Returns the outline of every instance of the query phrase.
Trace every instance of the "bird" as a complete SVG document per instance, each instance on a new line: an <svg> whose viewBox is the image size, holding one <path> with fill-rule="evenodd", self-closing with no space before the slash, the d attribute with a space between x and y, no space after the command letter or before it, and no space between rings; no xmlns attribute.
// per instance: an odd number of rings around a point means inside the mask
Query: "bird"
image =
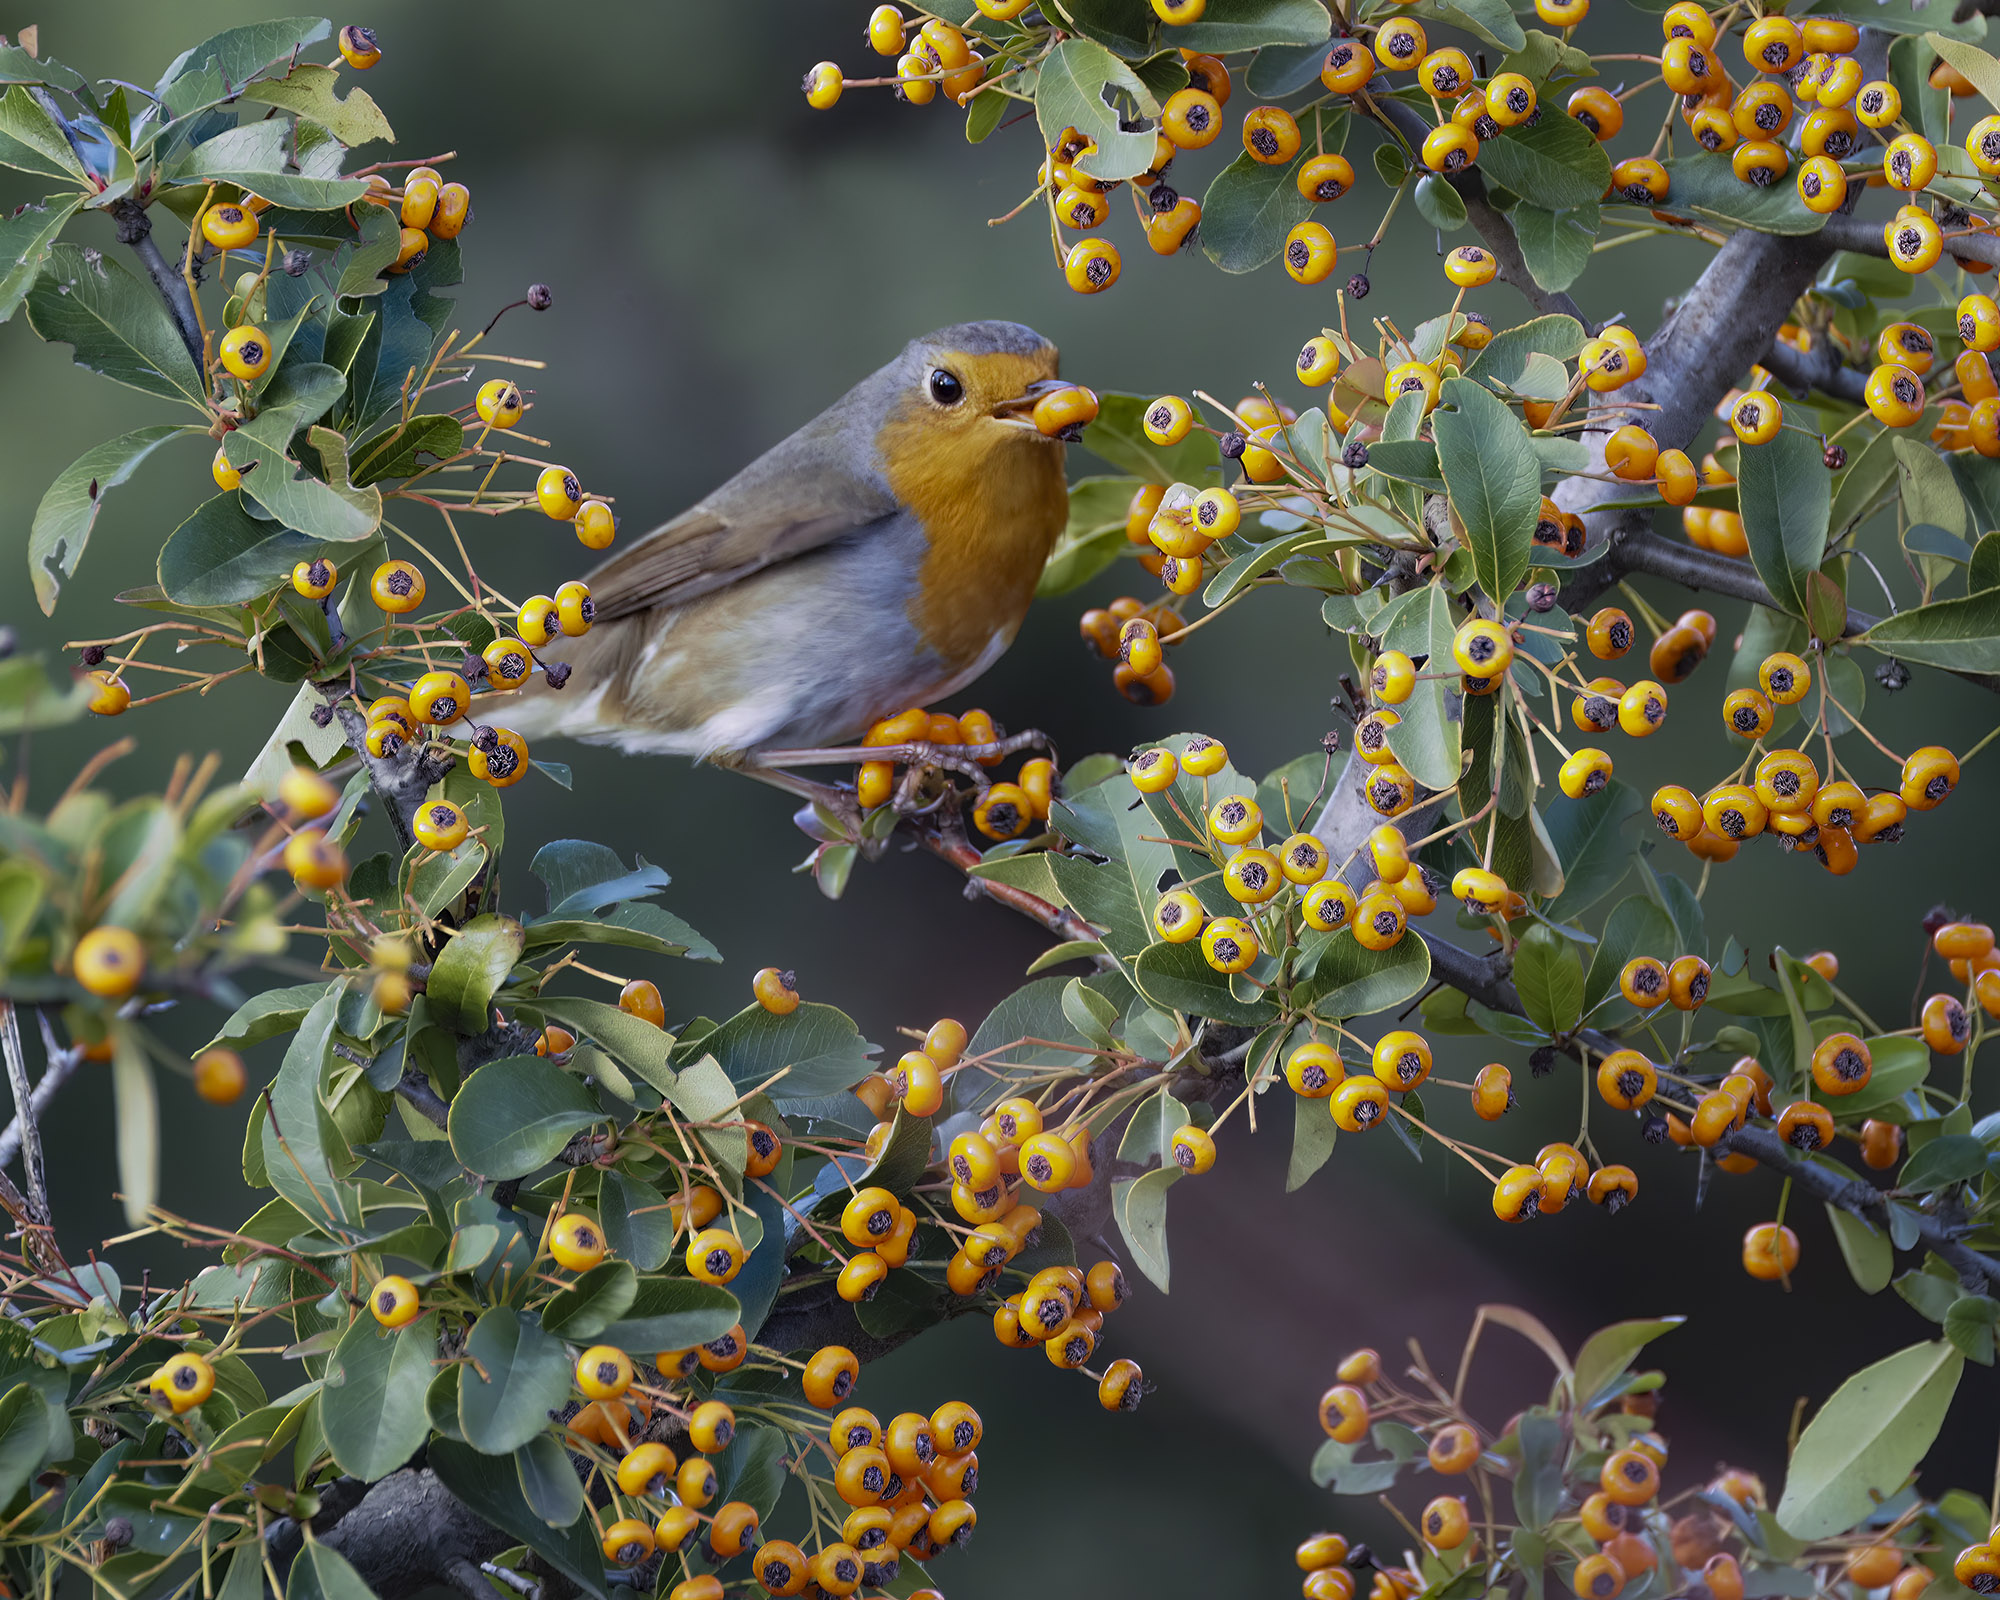
<svg viewBox="0 0 2000 1600"><path fill-rule="evenodd" d="M874 721L949 697L981 675L1015 639L1068 513L1064 442L1039 431L1030 415L1038 398L1062 388L1057 347L1031 328L1007 321L971 321L926 334L708 495L586 574L596 616L589 633L569 641L567 687L551 690L543 677L493 716L527 739L557 735L634 754L680 755L742 770L804 792L784 775L787 752L818 752L858 738Z"/></svg>

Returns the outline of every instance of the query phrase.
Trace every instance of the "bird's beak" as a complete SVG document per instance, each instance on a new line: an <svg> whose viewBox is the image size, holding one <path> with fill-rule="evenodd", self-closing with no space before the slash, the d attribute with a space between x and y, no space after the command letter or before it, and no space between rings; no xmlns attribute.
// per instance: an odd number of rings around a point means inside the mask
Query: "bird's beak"
<svg viewBox="0 0 2000 1600"><path fill-rule="evenodd" d="M1035 434L1041 436L1031 416L1035 404L1045 395L1070 386L1066 381L1056 378L1047 378L1031 382L1022 394L996 405L991 414L996 419Z"/></svg>

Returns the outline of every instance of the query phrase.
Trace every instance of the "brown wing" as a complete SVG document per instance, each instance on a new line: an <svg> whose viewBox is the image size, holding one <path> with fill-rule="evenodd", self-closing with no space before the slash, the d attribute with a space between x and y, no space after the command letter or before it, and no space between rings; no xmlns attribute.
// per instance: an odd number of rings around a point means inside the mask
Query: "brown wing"
<svg viewBox="0 0 2000 1600"><path fill-rule="evenodd" d="M855 455L830 413L775 447L703 501L652 532L596 569L588 578L599 621L608 621L656 607L684 603L895 514L899 506L879 479L858 476L846 465Z"/></svg>

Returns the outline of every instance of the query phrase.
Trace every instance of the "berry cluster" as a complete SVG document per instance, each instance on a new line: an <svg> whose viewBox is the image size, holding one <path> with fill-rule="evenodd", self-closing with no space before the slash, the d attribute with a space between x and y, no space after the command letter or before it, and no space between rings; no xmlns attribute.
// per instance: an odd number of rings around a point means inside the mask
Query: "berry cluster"
<svg viewBox="0 0 2000 1600"><path fill-rule="evenodd" d="M1465 1484L1433 1496L1412 1519L1389 1506L1413 1541L1399 1566L1337 1532L1316 1532L1295 1549L1304 1600L1354 1600L1367 1576L1369 1600L1396 1600L1498 1567L1529 1577L1531 1588L1554 1576L1579 1600L1614 1600L1627 1591L1705 1594L1713 1600L1745 1600L1793 1565L1810 1570L1826 1593L1914 1600L1942 1573L1938 1534L1959 1525L1940 1507L1907 1496L1850 1530L1808 1543L1780 1563L1765 1532L1777 1525L1758 1475L1724 1466L1704 1483L1670 1495L1662 1488L1670 1450L1656 1423L1662 1374L1587 1368L1603 1386L1596 1394L1566 1393L1607 1340L1621 1347L1662 1331L1671 1323L1628 1323L1597 1336L1560 1375L1550 1405L1519 1413L1497 1434L1480 1426L1463 1400L1466 1367L1448 1390L1417 1353L1407 1386L1388 1378L1375 1351L1357 1350L1343 1359L1318 1411L1327 1436L1314 1476L1344 1495L1343 1471L1424 1471ZM1953 1574L1980 1593L2000 1590L2000 1561L1986 1543L1960 1553ZM1512 1308L1488 1307L1555 1357L1560 1353L1539 1323ZM1370 1441L1395 1450L1394 1465L1356 1459ZM1508 1519L1496 1489L1510 1487L1518 1526Z"/></svg>
<svg viewBox="0 0 2000 1600"><path fill-rule="evenodd" d="M919 746L927 759L906 764L899 794L896 761L886 759L865 761L857 770L856 799L865 811L892 803L906 809L916 806L920 789L937 780L936 759L954 754L984 770L1000 766L1022 742L1008 737L987 712L974 708L955 714L914 707L872 724L861 741L866 747ZM1020 838L1047 819L1058 790L1058 773L1053 761L1038 756L1023 762L1013 781L981 782L970 809L974 826L986 838L1000 843Z"/></svg>

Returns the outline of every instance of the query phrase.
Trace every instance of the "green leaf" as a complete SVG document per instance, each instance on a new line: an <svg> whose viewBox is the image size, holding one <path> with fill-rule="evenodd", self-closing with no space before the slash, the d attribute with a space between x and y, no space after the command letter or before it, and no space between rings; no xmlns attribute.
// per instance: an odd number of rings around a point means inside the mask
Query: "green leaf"
<svg viewBox="0 0 2000 1600"><path fill-rule="evenodd" d="M1117 1150L1117 1159L1143 1166L1173 1164L1172 1137L1189 1120L1188 1107L1163 1085L1159 1091L1139 1103L1128 1120Z"/></svg>
<svg viewBox="0 0 2000 1600"><path fill-rule="evenodd" d="M450 1104L449 1132L454 1154L470 1171L495 1179L525 1176L551 1160L574 1134L607 1118L581 1080L541 1057L521 1056L490 1063L471 1074Z"/></svg>
<svg viewBox="0 0 2000 1600"><path fill-rule="evenodd" d="M1238 999L1226 977L1209 967L1196 944L1172 945L1158 942L1143 949L1134 966L1134 981L1141 994L1157 1006L1236 1025L1257 1026L1275 1019L1275 1003L1261 996L1253 1000Z"/></svg>
<svg viewBox="0 0 2000 1600"><path fill-rule="evenodd" d="M1290 230L1310 216L1314 205L1298 192L1294 164L1265 165L1252 159L1246 151L1215 176L1202 200L1201 240L1205 255L1222 270L1233 274L1248 273L1279 258Z"/></svg>
<svg viewBox="0 0 2000 1600"><path fill-rule="evenodd" d="M701 1042L700 1049L713 1055L738 1091L763 1086L783 1070L773 1092L785 1098L821 1095L849 1089L871 1071L871 1047L861 1036L853 1021L834 1007L808 1002L781 1018L754 1004L731 1018Z"/></svg>
<svg viewBox="0 0 2000 1600"><path fill-rule="evenodd" d="M349 1160L346 1145L327 1111L322 1088L332 1061L333 1032L345 986L330 985L302 1019L269 1091L269 1115L256 1121L269 1183L312 1224L344 1219L344 1205L336 1168Z"/></svg>
<svg viewBox="0 0 2000 1600"><path fill-rule="evenodd" d="M1480 585L1495 603L1504 603L1520 582L1531 563L1534 530L1541 500L1539 463L1519 418L1489 390L1467 378L1450 378L1442 385L1442 405L1431 420L1441 466L1454 510L1462 521Z"/></svg>
<svg viewBox="0 0 2000 1600"><path fill-rule="evenodd" d="M19 45L0 47L0 83L19 83L45 85L68 91L82 88L86 80L73 70L50 58L33 56Z"/></svg>
<svg viewBox="0 0 2000 1600"><path fill-rule="evenodd" d="M1925 34L1926 41L1941 59L1968 79L1991 104L2000 106L2000 63L1988 52L1973 45L1935 32Z"/></svg>
<svg viewBox="0 0 2000 1600"><path fill-rule="evenodd" d="M234 94L245 83L282 63L288 67L305 46L326 39L333 29L324 18L297 17L268 21L227 29L186 50L169 65L155 89L178 117L202 102L186 99L189 92L204 89L203 77L218 84L217 99L224 93Z"/></svg>
<svg viewBox="0 0 2000 1600"><path fill-rule="evenodd" d="M1526 46L1527 37L1505 0L1425 0L1412 10L1415 16L1436 20L1472 33L1494 49L1517 52Z"/></svg>
<svg viewBox="0 0 2000 1600"><path fill-rule="evenodd" d="M1613 890L1624 878L1632 859L1632 842L1623 825L1644 808L1638 792L1615 778L1596 795L1576 800L1553 795L1543 809L1548 836L1564 872L1564 888L1545 909L1551 921L1570 922Z"/></svg>
<svg viewBox="0 0 2000 1600"><path fill-rule="evenodd" d="M1610 161L1603 148L1578 120L1565 115L1545 115L1537 124L1508 129L1498 138L1484 142L1479 154L1479 169L1488 178L1533 204L1557 212L1596 205L1610 183Z"/></svg>
<svg viewBox="0 0 2000 1600"><path fill-rule="evenodd" d="M1663 1318L1630 1320L1609 1326L1592 1335L1577 1352L1573 1370L1572 1389L1580 1405L1588 1405L1628 1369L1640 1350L1657 1338L1681 1326L1685 1319L1677 1315Z"/></svg>
<svg viewBox="0 0 2000 1600"><path fill-rule="evenodd" d="M1542 1529L1555 1519L1562 1501L1565 1460L1572 1433L1566 1422L1544 1407L1537 1406L1521 1414L1515 1427L1520 1450L1520 1465L1511 1483L1516 1516L1522 1527Z"/></svg>
<svg viewBox="0 0 2000 1600"><path fill-rule="evenodd" d="M1804 1431L1792 1455L1775 1518L1786 1531L1801 1539L1818 1540L1846 1531L1870 1515L1882 1498L1900 1489L1936 1439L1962 1372L1963 1356L1946 1341L1915 1345L1858 1371L1838 1388Z"/></svg>
<svg viewBox="0 0 2000 1600"><path fill-rule="evenodd" d="M8 321L20 306L47 259L54 242L85 197L72 193L49 197L38 204L25 204L10 215L0 216L0 324Z"/></svg>
<svg viewBox="0 0 2000 1600"><path fill-rule="evenodd" d="M480 1454L467 1444L448 1439L434 1439L427 1453L427 1462L448 1490L478 1516L510 1537L526 1544L554 1568L597 1600L605 1600L604 1563L589 1522L582 1518L560 1532L551 1530L524 1498L514 1462Z"/></svg>
<svg viewBox="0 0 2000 1600"><path fill-rule="evenodd" d="M365 180L307 176L288 168L293 130L287 119L274 117L233 127L191 148L165 175L174 182L187 184L226 183L252 190L275 205L306 210L326 210L354 204L369 192Z"/></svg>
<svg viewBox="0 0 2000 1600"><path fill-rule="evenodd" d="M1899 1295L1920 1314L1941 1324L1961 1295L1955 1274L1948 1280L1927 1271L1909 1271L1894 1279L1893 1286Z"/></svg>
<svg viewBox="0 0 2000 1600"><path fill-rule="evenodd" d="M1769 443L1741 448L1738 466L1741 510L1751 561L1779 607L1799 616L1807 614L1808 581L1824 557L1831 507L1831 486L1815 431L1785 428ZM1787 408L1788 419L1796 408Z"/></svg>
<svg viewBox="0 0 2000 1600"><path fill-rule="evenodd" d="M539 1518L551 1528L566 1528L577 1522L587 1508L582 1483L567 1451L551 1434L544 1432L536 1434L515 1452L514 1462L523 1499Z"/></svg>
<svg viewBox="0 0 2000 1600"><path fill-rule="evenodd" d="M768 1519L782 1494L788 1474L785 1462L788 1449L788 1435L779 1428L747 1425L739 1429L736 1437L718 1462L718 1499L745 1502L757 1510L761 1519Z"/></svg>
<svg viewBox="0 0 2000 1600"><path fill-rule="evenodd" d="M1286 1193L1293 1192L1300 1188L1323 1166L1332 1154L1338 1130L1329 1111L1327 1100L1294 1095L1295 1131L1286 1180Z"/></svg>
<svg viewBox="0 0 2000 1600"><path fill-rule="evenodd" d="M320 1395L320 1422L326 1442L342 1472L371 1482L405 1464L430 1431L423 1398L432 1379L437 1347L436 1317L429 1314L394 1332L380 1328L372 1315L357 1314L332 1354Z"/></svg>
<svg viewBox="0 0 2000 1600"><path fill-rule="evenodd" d="M456 933L435 960L425 988L432 1007L448 1016L455 1012L459 1031L469 1035L483 1033L490 1026L492 999L525 948L522 925L496 913L473 918Z"/></svg>
<svg viewBox="0 0 2000 1600"><path fill-rule="evenodd" d="M1844 1119L1864 1114L1892 1112L1908 1092L1923 1083L1929 1075L1930 1059L1928 1048L1921 1039L1876 1036L1866 1039L1874 1065L1868 1082L1861 1090L1838 1101L1838 1114ZM1810 1034L1805 1055L1809 1060ZM1894 1120L1903 1120L1899 1112Z"/></svg>
<svg viewBox="0 0 2000 1600"><path fill-rule="evenodd" d="M1565 1033L1575 1026L1581 1015L1584 990L1584 974L1573 943L1539 922L1528 929L1519 943L1512 976L1527 1016L1551 1034Z"/></svg>
<svg viewBox="0 0 2000 1600"><path fill-rule="evenodd" d="M1930 1141L1909 1158L1898 1177L1898 1188L1922 1193L1981 1176L1988 1170L1988 1152L1982 1140L1968 1135L1943 1135Z"/></svg>
<svg viewBox="0 0 2000 1600"><path fill-rule="evenodd" d="M1497 383L1510 389L1520 382L1533 355L1541 354L1565 362L1576 358L1586 341L1585 329L1575 318L1560 314L1539 317L1496 334L1466 370L1466 376L1481 383Z"/></svg>
<svg viewBox="0 0 2000 1600"><path fill-rule="evenodd" d="M205 431L191 426L153 425L114 438L89 450L56 478L38 505L30 531L28 560L38 602L45 615L53 612L63 579L75 575L106 491L125 483L142 463L168 439Z"/></svg>
<svg viewBox="0 0 2000 1600"><path fill-rule="evenodd" d="M42 1466L50 1445L49 1406L31 1382L17 1382L0 1397L0 1494L5 1494L5 1504L14 1500Z"/></svg>
<svg viewBox="0 0 2000 1600"><path fill-rule="evenodd" d="M1429 947L1420 936L1408 934L1385 951L1367 951L1347 931L1324 933L1308 932L1302 943L1299 967L1302 975L1294 990L1293 1001L1327 1022L1374 1014L1394 1007L1420 992L1429 981L1431 969Z"/></svg>
<svg viewBox="0 0 2000 1600"><path fill-rule="evenodd" d="M207 500L170 534L158 557L157 578L166 599L185 607L219 607L243 604L269 594L287 580L295 564L317 558L325 548L321 542L250 515L244 505L241 491L230 491Z"/></svg>
<svg viewBox="0 0 2000 1600"><path fill-rule="evenodd" d="M287 453L292 435L324 413L346 389L344 379L334 368L321 364L289 364L266 395L266 406L254 420L226 435L223 452L243 476L242 491L286 527L319 540L348 543L373 538L381 522L381 491L333 484L309 473Z"/></svg>
<svg viewBox="0 0 2000 1600"><path fill-rule="evenodd" d="M1946 1337L1967 1358L1988 1366L1993 1365L1996 1352L1996 1324L2000 1324L2000 1302L1988 1296L1960 1296L1947 1310L1943 1324Z"/></svg>
<svg viewBox="0 0 2000 1600"><path fill-rule="evenodd" d="M1428 172L1418 179L1413 196L1418 211L1434 228L1453 232L1467 223L1467 211L1463 200L1455 189L1440 175Z"/></svg>
<svg viewBox="0 0 2000 1600"><path fill-rule="evenodd" d="M1890 1238L1863 1219L1828 1203L1825 1209L1843 1257L1855 1282L1866 1293L1875 1294L1888 1285L1894 1273L1894 1253Z"/></svg>
<svg viewBox="0 0 2000 1600"><path fill-rule="evenodd" d="M1963 539L1968 534L1967 505L1948 465L1931 444L1898 435L1893 437L1893 448L1904 511L1909 524L1931 524Z"/></svg>
<svg viewBox="0 0 2000 1600"><path fill-rule="evenodd" d="M614 1005L569 996L538 996L533 1008L563 1025L582 1039L589 1039L662 1093L673 1084L673 1075L666 1066L673 1036L646 1020L632 1016Z"/></svg>
<svg viewBox="0 0 2000 1600"><path fill-rule="evenodd" d="M392 128L372 98L357 86L343 98L337 91L340 76L333 68L301 61L283 79L258 81L245 87L242 97L247 101L275 106L327 130L339 143L351 149L376 140L394 141Z"/></svg>
<svg viewBox="0 0 2000 1600"><path fill-rule="evenodd" d="M1729 158L1698 151L1664 162L1669 175L1669 189L1663 209L1749 227L1779 235L1807 235L1821 231L1827 219L1805 207L1793 180L1785 179L1761 188L1737 180Z"/></svg>
<svg viewBox="0 0 2000 1600"><path fill-rule="evenodd" d="M599 1214L611 1251L643 1272L657 1271L668 1258L678 1229L664 1195L656 1188L614 1168L605 1172L600 1184Z"/></svg>
<svg viewBox="0 0 2000 1600"><path fill-rule="evenodd" d="M1200 20L1188 25L1160 29L1161 40L1171 47L1221 55L1272 45L1315 45L1324 43L1330 35L1330 18L1317 0L1210 0Z"/></svg>
<svg viewBox="0 0 2000 1600"><path fill-rule="evenodd" d="M1601 225L1601 209L1594 204L1555 209L1523 201L1509 215L1531 276L1541 288L1553 293L1569 288L1590 264Z"/></svg>
<svg viewBox="0 0 2000 1600"><path fill-rule="evenodd" d="M1432 789L1447 789L1458 780L1462 762L1462 727L1448 698L1448 679L1441 677L1422 678L1400 708L1403 720L1389 731L1389 746L1399 761L1419 782ZM1433 583L1414 593L1386 627L1389 645L1413 656L1427 654L1434 660L1449 660L1458 615L1450 594L1443 583ZM1468 385L1473 392L1486 393Z"/></svg>
<svg viewBox="0 0 2000 1600"><path fill-rule="evenodd" d="M374 1600L373 1592L345 1558L313 1537L308 1529L302 1548L294 1560L286 1581L285 1600Z"/></svg>
<svg viewBox="0 0 2000 1600"><path fill-rule="evenodd" d="M1300 45L1275 45L1259 50L1244 75L1245 86L1261 99L1279 99L1287 97L1318 79L1326 52L1323 45L1315 43Z"/></svg>
<svg viewBox="0 0 2000 1600"><path fill-rule="evenodd" d="M595 1343L607 1326L625 1317L636 1297L639 1282L633 1263L625 1260L607 1260L583 1273L550 1298L542 1311L542 1323L548 1332L574 1345ZM609 1238L611 1208L604 1193L599 1194L599 1212Z"/></svg>
<svg viewBox="0 0 2000 1600"><path fill-rule="evenodd" d="M1959 671L2000 671L2000 588L1986 588L1960 597L1909 608L1883 620L1861 637L1859 641L1905 661Z"/></svg>
<svg viewBox="0 0 2000 1600"><path fill-rule="evenodd" d="M1166 1193L1183 1175L1179 1167L1170 1163L1146 1173L1136 1179L1115 1181L1112 1186L1112 1209L1121 1234L1133 1256L1134 1262L1152 1283L1164 1293L1169 1289L1170 1268L1166 1232Z"/></svg>
<svg viewBox="0 0 2000 1600"><path fill-rule="evenodd" d="M1368 468L1384 476L1411 483L1433 492L1446 492L1447 486L1441 474L1436 443L1429 440L1413 439L1377 442L1369 445Z"/></svg>
<svg viewBox="0 0 2000 1600"><path fill-rule="evenodd" d="M166 309L152 289L101 252L59 242L50 248L47 265L27 293L28 320L38 337L72 345L74 363L155 397L183 401L209 416L203 380Z"/></svg>
<svg viewBox="0 0 2000 1600"><path fill-rule="evenodd" d="M1891 430L1880 430L1850 456L1847 466L1836 476L1830 521L1830 535L1837 540L1862 518L1894 477L1896 469L1895 446L1898 434Z"/></svg>
<svg viewBox="0 0 2000 1600"><path fill-rule="evenodd" d="M0 164L34 175L95 187L58 123L24 85L16 85L0 96Z"/></svg>
<svg viewBox="0 0 2000 1600"><path fill-rule="evenodd" d="M1677 934L1666 912L1645 895L1632 895L1619 902L1608 915L1586 977L1583 1001L1586 1010L1594 1007L1617 987L1619 974L1626 963L1639 954L1663 957L1677 948Z"/></svg>
<svg viewBox="0 0 2000 1600"><path fill-rule="evenodd" d="M571 1385L570 1366L560 1343L524 1313L505 1305L492 1307L480 1315L467 1339L459 1386L459 1421L467 1443L492 1456L510 1454L547 1427L549 1414L568 1401Z"/></svg>
<svg viewBox="0 0 2000 1600"><path fill-rule="evenodd" d="M1967 574L1967 586L1969 594L2000 586L2000 531L1990 531L1981 535L1974 547Z"/></svg>
<svg viewBox="0 0 2000 1600"><path fill-rule="evenodd" d="M1016 102L1009 97L997 92L987 92L975 96L969 105L965 126L965 134L968 144L980 144L997 129L1009 110Z"/></svg>
<svg viewBox="0 0 2000 1600"><path fill-rule="evenodd" d="M1090 477L1069 485L1069 519L1037 583L1037 598L1052 597L1074 589L1115 563L1126 544L1124 526L1127 510L1138 484L1132 477Z"/></svg>
<svg viewBox="0 0 2000 1600"><path fill-rule="evenodd" d="M623 1318L607 1326L599 1336L602 1341L630 1351L650 1352L686 1348L717 1338L741 1320L754 1337L756 1322L750 1321L744 1305L731 1291L683 1277L649 1277L641 1280L633 1303ZM770 1227L758 1254L772 1253L781 1257L784 1249L784 1228ZM736 1281L741 1288L753 1268L748 1264Z"/></svg>
<svg viewBox="0 0 2000 1600"><path fill-rule="evenodd" d="M1151 93L1126 64L1099 43L1087 38L1071 38L1056 46L1040 66L1035 93L1037 114L1045 148L1054 148L1067 128L1074 127L1098 147L1077 160L1076 167L1088 176L1105 180L1123 180L1145 172L1151 164L1156 135L1151 131L1123 131L1119 112L1105 100L1106 88L1128 94L1142 117L1154 116L1159 108Z"/></svg>

